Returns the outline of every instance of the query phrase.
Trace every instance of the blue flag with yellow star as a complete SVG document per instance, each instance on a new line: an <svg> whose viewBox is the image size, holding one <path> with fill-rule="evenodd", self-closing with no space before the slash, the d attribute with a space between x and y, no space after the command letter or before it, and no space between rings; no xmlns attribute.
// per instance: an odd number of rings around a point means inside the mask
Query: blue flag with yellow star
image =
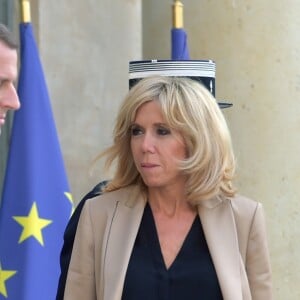
<svg viewBox="0 0 300 300"><path fill-rule="evenodd" d="M21 105L20 110L15 113L12 132L10 149L5 178L0 211L0 299L23 300L51 300L55 299L60 269L59 264L59 256L63 241L63 233L73 207L65 170L54 121L47 89L31 23L22 23L20 27L21 51L21 65L18 89Z"/></svg>

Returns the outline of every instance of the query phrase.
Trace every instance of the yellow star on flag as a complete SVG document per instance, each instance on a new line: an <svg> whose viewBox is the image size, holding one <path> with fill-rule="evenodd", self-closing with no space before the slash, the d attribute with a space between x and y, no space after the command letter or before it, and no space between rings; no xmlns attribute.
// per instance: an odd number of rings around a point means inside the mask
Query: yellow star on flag
<svg viewBox="0 0 300 300"><path fill-rule="evenodd" d="M8 296L5 283L6 281L17 273L17 271L7 270L2 270L1 265L0 266L0 294L2 294L6 299Z"/></svg>
<svg viewBox="0 0 300 300"><path fill-rule="evenodd" d="M18 243L21 243L28 238L32 236L43 246L44 244L42 232L42 229L52 223L52 220L44 219L39 217L36 203L34 202L32 206L28 216L24 217L25 216L14 216L13 219L17 222L22 226L23 226L23 230L19 240Z"/></svg>
<svg viewBox="0 0 300 300"><path fill-rule="evenodd" d="M72 194L68 192L64 192L65 195L71 204L71 208L72 206L71 211L71 215L73 214L74 210L74 203Z"/></svg>

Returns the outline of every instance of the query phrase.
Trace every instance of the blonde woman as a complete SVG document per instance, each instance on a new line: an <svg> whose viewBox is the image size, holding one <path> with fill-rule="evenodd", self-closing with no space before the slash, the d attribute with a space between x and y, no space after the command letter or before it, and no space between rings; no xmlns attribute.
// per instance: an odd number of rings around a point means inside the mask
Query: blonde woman
<svg viewBox="0 0 300 300"><path fill-rule="evenodd" d="M185 78L156 76L142 79L130 90L119 110L114 131L114 144L101 155L107 156L107 166L116 163L115 175L104 189L103 194L86 202L81 214L75 238L66 284L64 299L69 300L83 299L92 300L188 299L227 300L272 300L271 273L262 204L236 194L232 184L235 173L235 162L230 135L225 119L214 98L204 86L193 80Z"/></svg>

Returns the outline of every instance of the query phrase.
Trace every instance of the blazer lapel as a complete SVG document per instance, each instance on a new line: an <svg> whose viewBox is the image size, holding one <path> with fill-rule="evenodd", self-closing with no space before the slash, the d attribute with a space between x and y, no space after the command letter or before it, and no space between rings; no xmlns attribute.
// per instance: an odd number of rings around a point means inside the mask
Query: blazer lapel
<svg viewBox="0 0 300 300"><path fill-rule="evenodd" d="M243 300L242 291L242 286L240 270L240 257L236 227L232 210L228 200L221 201L223 200L216 198L207 202L203 205L199 205L199 213L208 246L215 268L224 300Z"/></svg>
<svg viewBox="0 0 300 300"><path fill-rule="evenodd" d="M129 201L119 201L116 206L115 213L111 222L109 236L108 234L106 249L106 253L104 261L104 275L103 279L104 289L104 300L108 299L111 300L117 300L121 299L124 282L127 268L132 250L139 227L143 213L146 200L136 194L134 190L130 189L130 195L124 195L124 199L129 198Z"/></svg>

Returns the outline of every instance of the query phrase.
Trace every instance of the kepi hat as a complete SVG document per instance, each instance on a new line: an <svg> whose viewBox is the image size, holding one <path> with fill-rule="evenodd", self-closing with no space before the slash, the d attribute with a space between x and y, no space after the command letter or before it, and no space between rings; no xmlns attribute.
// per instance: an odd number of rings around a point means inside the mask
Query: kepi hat
<svg viewBox="0 0 300 300"><path fill-rule="evenodd" d="M145 60L141 61L129 61L129 89L133 86L140 80L144 78L157 75L162 76L187 77L197 81L203 84L211 93L215 98L215 80L216 66L214 61L210 60ZM232 103L222 102L218 101L219 107L222 108L226 108L232 106Z"/></svg>

